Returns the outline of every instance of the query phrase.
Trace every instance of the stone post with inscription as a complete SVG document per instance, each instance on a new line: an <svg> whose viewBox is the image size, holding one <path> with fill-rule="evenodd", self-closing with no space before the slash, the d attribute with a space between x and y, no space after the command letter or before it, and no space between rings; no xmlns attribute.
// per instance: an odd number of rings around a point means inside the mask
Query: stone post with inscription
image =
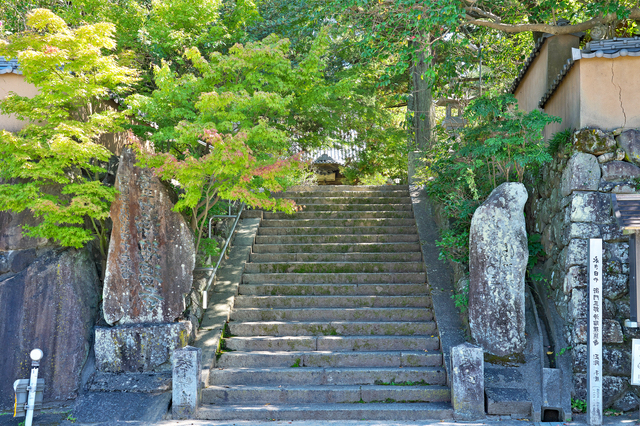
<svg viewBox="0 0 640 426"><path fill-rule="evenodd" d="M156 178L151 170L137 167L134 152L130 149L125 149L120 159L115 186L119 193L112 204L110 214L113 224L106 269L103 293L103 309L106 322L115 327L101 327L96 330L96 358L98 369L104 371L147 371L170 370L173 349L186 346L191 329L190 322L176 322L185 309L185 294L190 291L192 284L192 274L195 264L195 250L192 234L186 222L179 213L172 211L173 204L168 189Z"/></svg>
<svg viewBox="0 0 640 426"><path fill-rule="evenodd" d="M589 264L588 268L589 284L589 299L588 346L587 397L587 422L591 425L602 425L602 318L603 314L602 307L602 239L590 239L588 253Z"/></svg>
<svg viewBox="0 0 640 426"><path fill-rule="evenodd" d="M201 349L189 346L174 351L172 378L173 376L172 399L172 416L174 420L192 418L195 416L200 397L201 369Z"/></svg>

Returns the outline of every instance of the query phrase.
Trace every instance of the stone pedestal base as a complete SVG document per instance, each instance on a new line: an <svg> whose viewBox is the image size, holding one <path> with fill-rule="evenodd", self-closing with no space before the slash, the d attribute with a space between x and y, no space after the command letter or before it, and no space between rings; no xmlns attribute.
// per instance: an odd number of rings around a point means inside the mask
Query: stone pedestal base
<svg viewBox="0 0 640 426"><path fill-rule="evenodd" d="M95 331L95 342L96 370L104 372L133 372L168 371L172 369L172 356L175 349L187 346L191 328L191 322L179 322L177 323L151 324L141 324L111 327L97 327Z"/></svg>

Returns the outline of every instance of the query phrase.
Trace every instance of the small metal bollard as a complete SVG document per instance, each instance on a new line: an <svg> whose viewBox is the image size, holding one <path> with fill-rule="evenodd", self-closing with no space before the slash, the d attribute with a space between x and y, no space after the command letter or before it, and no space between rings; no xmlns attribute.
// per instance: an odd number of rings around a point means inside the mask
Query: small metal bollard
<svg viewBox="0 0 640 426"><path fill-rule="evenodd" d="M25 426L32 426L34 413L36 409L41 408L45 383L44 379L38 379L39 363L43 356L43 351L39 349L33 349L30 354L32 361L32 367L30 379L20 379L15 381L13 385L15 393L14 413L14 417L26 415Z"/></svg>

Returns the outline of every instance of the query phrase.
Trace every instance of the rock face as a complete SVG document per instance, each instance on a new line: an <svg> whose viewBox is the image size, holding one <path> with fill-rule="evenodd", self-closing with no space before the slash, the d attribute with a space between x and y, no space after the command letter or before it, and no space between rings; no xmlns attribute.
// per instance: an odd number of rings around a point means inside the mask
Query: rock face
<svg viewBox="0 0 640 426"><path fill-rule="evenodd" d="M195 252L192 235L181 214L171 211L172 205L168 191L150 170L136 167L134 153L128 149L122 154L116 179L116 188L120 193L112 204L110 213L113 223L104 287L104 313L106 321L113 325L173 322L180 316L185 308L184 295L191 289L192 273L195 263Z"/></svg>
<svg viewBox="0 0 640 426"><path fill-rule="evenodd" d="M39 223L28 210L20 213L15 213L7 211L0 211L0 251L4 251L28 249L39 247L46 245L49 240L42 238L37 238L27 237L22 235L22 227L24 224L33 226Z"/></svg>
<svg viewBox="0 0 640 426"><path fill-rule="evenodd" d="M517 183L504 183L494 190L488 198L476 211L471 222L470 237L470 277L469 300L469 322L472 335L476 342L490 353L500 356L523 351L525 346L525 274L528 257L528 246L524 214L524 208L528 195L524 185Z"/></svg>
<svg viewBox="0 0 640 426"><path fill-rule="evenodd" d="M42 255L19 273L0 280L0 310L3 319L0 323L0 339L2 343L0 354L0 408L13 406L13 381L19 378L28 378L30 370L29 352L36 347L42 349L45 354L38 374L46 379L45 400L64 400L76 397L80 384L80 374L88 355L92 338L92 329L99 314L100 290L96 267L87 250L59 249L50 251Z"/></svg>

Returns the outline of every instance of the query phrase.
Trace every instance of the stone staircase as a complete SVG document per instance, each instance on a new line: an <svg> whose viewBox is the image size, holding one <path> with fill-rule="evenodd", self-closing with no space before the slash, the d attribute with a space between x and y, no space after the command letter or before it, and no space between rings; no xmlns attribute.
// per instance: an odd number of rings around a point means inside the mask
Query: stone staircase
<svg viewBox="0 0 640 426"><path fill-rule="evenodd" d="M410 197L406 186L366 187L323 186L286 193L282 196L293 199L304 209L297 214L266 213L258 231L250 260L245 266L244 273L216 363L203 394L198 418L213 420L395 420L450 419L452 412L437 327L434 318Z"/></svg>

